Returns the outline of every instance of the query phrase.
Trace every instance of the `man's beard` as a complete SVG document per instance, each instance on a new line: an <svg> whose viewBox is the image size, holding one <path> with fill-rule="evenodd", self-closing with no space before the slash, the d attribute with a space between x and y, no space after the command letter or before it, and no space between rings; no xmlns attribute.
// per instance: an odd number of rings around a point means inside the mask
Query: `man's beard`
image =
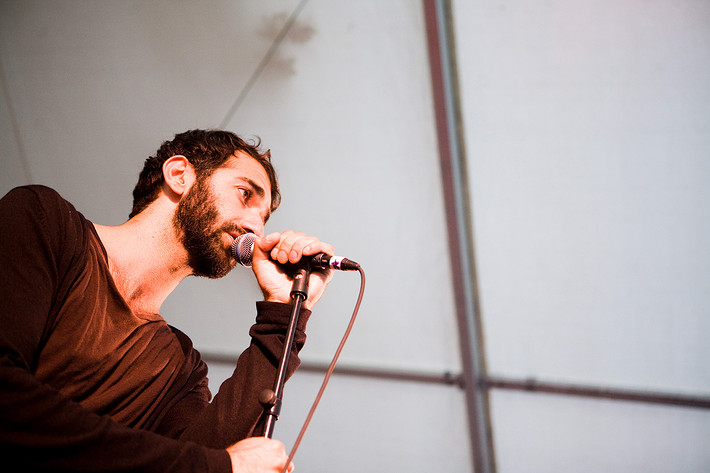
<svg viewBox="0 0 710 473"><path fill-rule="evenodd" d="M222 241L224 232L243 232L235 225L218 227L219 212L215 204L214 198L207 184L207 178L198 178L194 184L179 202L173 220L173 225L182 243L188 254L188 264L192 269L194 275L212 278L220 278L228 274L236 264L229 251L224 249Z"/></svg>

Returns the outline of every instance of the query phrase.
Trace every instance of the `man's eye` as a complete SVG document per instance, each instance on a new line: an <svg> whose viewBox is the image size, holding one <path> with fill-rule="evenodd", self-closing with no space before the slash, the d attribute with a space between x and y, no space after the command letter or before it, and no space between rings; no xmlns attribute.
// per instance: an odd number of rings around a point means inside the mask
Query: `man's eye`
<svg viewBox="0 0 710 473"><path fill-rule="evenodd" d="M248 200L251 195L251 191L249 189L243 188L239 188L238 190L241 196L244 201Z"/></svg>

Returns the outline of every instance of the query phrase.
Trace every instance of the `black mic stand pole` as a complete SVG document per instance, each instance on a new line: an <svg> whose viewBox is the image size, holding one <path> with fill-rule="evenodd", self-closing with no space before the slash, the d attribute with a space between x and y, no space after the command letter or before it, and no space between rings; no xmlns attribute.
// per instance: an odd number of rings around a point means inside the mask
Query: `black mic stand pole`
<svg viewBox="0 0 710 473"><path fill-rule="evenodd" d="M283 393L289 357L292 349L295 334L302 303L307 299L308 287L308 283L310 272L310 263L307 258L303 258L299 264L298 268L295 273L291 292L292 306L291 316L286 335L282 357L279 365L276 379L273 390L266 389L261 394L259 400L264 408L264 412L266 419L264 430L264 437L272 438L275 423L280 413Z"/></svg>

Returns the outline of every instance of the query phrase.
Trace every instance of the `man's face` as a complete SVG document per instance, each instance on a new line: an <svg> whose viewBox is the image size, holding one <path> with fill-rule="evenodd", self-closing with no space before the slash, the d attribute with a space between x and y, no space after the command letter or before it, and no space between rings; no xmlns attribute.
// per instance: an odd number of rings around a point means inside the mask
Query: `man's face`
<svg viewBox="0 0 710 473"><path fill-rule="evenodd" d="M270 215L270 183L264 168L255 160L247 155L238 153L237 157L231 158L208 177L198 178L179 203L172 223L188 254L188 261L194 275L215 278L223 277L237 264L231 254L231 246L234 238L246 232L252 232L259 236L263 235L264 226Z"/></svg>

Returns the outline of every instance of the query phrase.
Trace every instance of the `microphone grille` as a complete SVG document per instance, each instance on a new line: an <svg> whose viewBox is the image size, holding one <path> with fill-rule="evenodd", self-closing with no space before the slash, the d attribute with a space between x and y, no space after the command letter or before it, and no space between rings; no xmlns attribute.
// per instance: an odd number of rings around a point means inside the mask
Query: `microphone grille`
<svg viewBox="0 0 710 473"><path fill-rule="evenodd" d="M252 233L244 233L234 240L231 251L232 255L239 264L246 267L251 267L252 263L253 251L256 235Z"/></svg>

